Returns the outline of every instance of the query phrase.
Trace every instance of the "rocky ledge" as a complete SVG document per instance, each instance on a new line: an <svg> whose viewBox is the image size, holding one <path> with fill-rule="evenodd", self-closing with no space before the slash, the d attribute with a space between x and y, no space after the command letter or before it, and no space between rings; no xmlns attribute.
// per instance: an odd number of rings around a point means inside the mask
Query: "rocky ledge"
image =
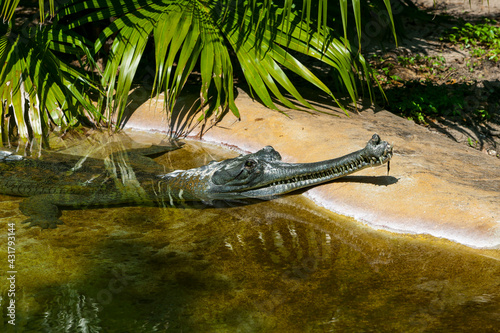
<svg viewBox="0 0 500 333"><path fill-rule="evenodd" d="M266 145L271 145L282 154L284 160L290 162L312 162L340 156L346 153L363 148L373 133L377 133L396 148L388 176L386 166L363 170L358 174L310 189L305 194L318 204L338 213L352 217L374 228L401 233L426 234L447 239L473 247L500 249L500 160L481 152L453 141L446 137L385 111L363 110L360 114L352 113L347 117L341 109L318 107L335 115L291 110L286 110L286 115L265 108L240 91L236 102L241 112L241 121L230 115L215 125L192 123L189 118L178 117L166 118L159 104L156 109L148 101L135 110L125 127L144 130L189 132L189 136L200 137L203 131L202 140L237 148L245 152L254 152ZM186 99L184 103L189 106L190 100Z"/></svg>

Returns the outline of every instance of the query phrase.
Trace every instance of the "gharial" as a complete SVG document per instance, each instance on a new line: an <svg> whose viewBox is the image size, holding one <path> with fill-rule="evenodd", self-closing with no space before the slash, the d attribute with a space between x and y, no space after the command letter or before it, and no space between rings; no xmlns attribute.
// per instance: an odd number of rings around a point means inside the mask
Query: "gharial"
<svg viewBox="0 0 500 333"><path fill-rule="evenodd" d="M270 146L253 153L217 162L211 162L199 168L162 173L147 167L137 166L117 167L113 159L104 160L53 153L41 158L34 158L19 156L7 151L0 151L0 194L28 197L18 205L22 213L29 218L23 223L44 228L54 228L61 223L61 208L80 209L96 206L153 204L166 205L174 205L180 202L201 201L209 204L218 200L232 200L252 198L269 198L336 179L371 166L381 165L389 161L393 155L393 147L375 133L364 148L341 157L313 163L282 163L280 154ZM154 146L148 150L135 150L130 153L141 154L145 164L153 165L157 163L144 155L178 149L176 145L169 146Z"/></svg>

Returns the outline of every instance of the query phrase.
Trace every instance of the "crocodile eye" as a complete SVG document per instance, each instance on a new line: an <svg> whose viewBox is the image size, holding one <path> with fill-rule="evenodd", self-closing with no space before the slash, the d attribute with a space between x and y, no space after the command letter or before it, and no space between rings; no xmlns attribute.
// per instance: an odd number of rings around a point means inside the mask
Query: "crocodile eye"
<svg viewBox="0 0 500 333"><path fill-rule="evenodd" d="M250 159L246 161L245 162L244 167L247 169L252 169L256 166L257 162L251 159Z"/></svg>

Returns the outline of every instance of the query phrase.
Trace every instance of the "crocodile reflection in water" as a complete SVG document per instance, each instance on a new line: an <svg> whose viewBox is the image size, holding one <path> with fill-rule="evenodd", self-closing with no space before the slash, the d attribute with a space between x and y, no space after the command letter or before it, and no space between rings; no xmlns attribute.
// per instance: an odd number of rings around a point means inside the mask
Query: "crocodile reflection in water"
<svg viewBox="0 0 500 333"><path fill-rule="evenodd" d="M392 156L392 146L375 134L363 149L338 158L312 163L282 163L280 154L269 145L257 152L218 162L212 162L202 167L186 170L179 170L164 174L150 167L154 162L144 156L176 149L180 146L154 146L149 150L136 150L127 152L136 156L131 161L140 161L139 165L120 163L120 154L113 154L111 158L105 159L105 171L103 172L102 160L87 158L77 158L59 154L50 154L41 159L26 158L6 152L0 152L0 194L28 197L20 205L20 211L29 217L24 223L45 228L53 228L63 223L59 218L61 214L60 208L85 208L95 206L122 205L138 205L151 203L173 205L177 202L200 201L209 204L217 200L230 200L254 198L268 198L329 181L352 173L370 166L380 165L389 161Z"/></svg>

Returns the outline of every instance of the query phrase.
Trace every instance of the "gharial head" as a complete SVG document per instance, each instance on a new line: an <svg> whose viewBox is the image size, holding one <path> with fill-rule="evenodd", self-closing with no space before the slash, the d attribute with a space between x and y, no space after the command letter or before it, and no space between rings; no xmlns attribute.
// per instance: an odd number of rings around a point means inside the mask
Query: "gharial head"
<svg viewBox="0 0 500 333"><path fill-rule="evenodd" d="M367 144L365 148L338 158L312 163L282 163L280 154L272 147L268 146L254 153L218 162L213 162L203 167L186 171L186 176L198 174L203 176L197 179L203 183L203 193L195 194L202 200L234 199L251 198L262 198L275 196L335 179L371 166L381 165L389 161L393 155L392 146L385 141L382 141L378 135L374 134Z"/></svg>

